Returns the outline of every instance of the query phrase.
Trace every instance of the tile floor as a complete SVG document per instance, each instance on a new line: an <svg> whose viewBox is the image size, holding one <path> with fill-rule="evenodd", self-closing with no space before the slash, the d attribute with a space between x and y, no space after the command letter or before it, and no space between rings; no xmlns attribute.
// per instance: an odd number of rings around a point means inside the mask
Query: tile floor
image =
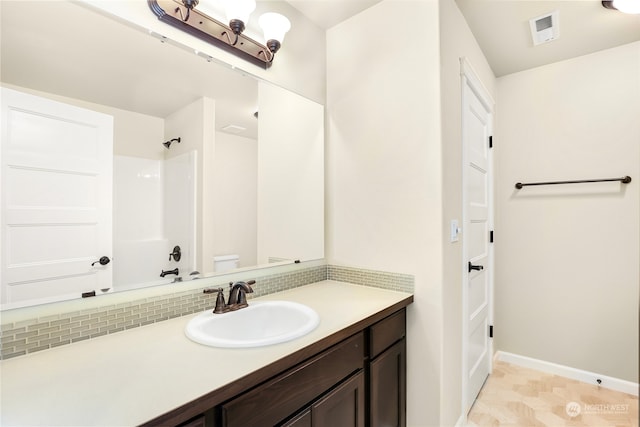
<svg viewBox="0 0 640 427"><path fill-rule="evenodd" d="M603 427L638 427L638 397L570 379L513 365L495 360L492 372L468 415L468 426L473 427L503 426L518 427L543 427L580 426Z"/></svg>

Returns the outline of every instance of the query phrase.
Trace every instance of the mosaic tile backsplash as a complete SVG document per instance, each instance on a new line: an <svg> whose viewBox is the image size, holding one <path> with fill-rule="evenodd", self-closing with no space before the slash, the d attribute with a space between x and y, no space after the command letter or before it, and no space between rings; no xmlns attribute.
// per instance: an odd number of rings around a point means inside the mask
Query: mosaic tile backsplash
<svg viewBox="0 0 640 427"><path fill-rule="evenodd" d="M197 313L214 307L216 299L202 293L202 288L166 295L134 300L123 303L91 309L64 313L1 325L0 340L0 359L6 359L106 335L189 314ZM350 283L413 293L415 279L410 275L391 273L329 265L306 268L291 272L254 277L259 286L255 286L250 298L266 295L325 280L336 280Z"/></svg>
<svg viewBox="0 0 640 427"><path fill-rule="evenodd" d="M377 271L330 265L327 265L327 279L349 283L362 285L410 293L414 293L414 276L410 275Z"/></svg>

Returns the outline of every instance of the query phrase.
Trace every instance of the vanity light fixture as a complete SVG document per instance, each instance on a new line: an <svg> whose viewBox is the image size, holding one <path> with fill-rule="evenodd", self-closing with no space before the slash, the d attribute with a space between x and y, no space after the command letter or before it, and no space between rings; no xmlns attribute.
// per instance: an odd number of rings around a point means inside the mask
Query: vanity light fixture
<svg viewBox="0 0 640 427"><path fill-rule="evenodd" d="M210 16L220 9L218 5L210 4L213 0L147 0L150 8L159 20L182 30L186 32L265 69L270 67L275 55L281 45L285 35L291 27L290 21L284 16L277 13L269 12L262 15L259 19L259 24L264 33L265 43L261 43L243 34L250 15L256 7L256 0L222 0L228 25Z"/></svg>
<svg viewBox="0 0 640 427"><path fill-rule="evenodd" d="M610 9L618 10L618 11L629 14L640 14L640 0L603 0L602 3L603 7Z"/></svg>

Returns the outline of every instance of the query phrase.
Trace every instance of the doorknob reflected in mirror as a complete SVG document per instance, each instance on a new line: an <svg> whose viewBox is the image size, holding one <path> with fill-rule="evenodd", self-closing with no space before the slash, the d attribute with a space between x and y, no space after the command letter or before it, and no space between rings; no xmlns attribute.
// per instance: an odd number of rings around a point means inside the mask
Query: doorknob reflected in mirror
<svg viewBox="0 0 640 427"><path fill-rule="evenodd" d="M108 264L110 262L110 258L106 256L102 256L99 260L92 263L91 266L93 266L97 263L98 263L103 266Z"/></svg>
<svg viewBox="0 0 640 427"><path fill-rule="evenodd" d="M470 262L468 262L468 272L471 272L472 270L476 270L478 271L483 270L484 267L481 265L474 265Z"/></svg>

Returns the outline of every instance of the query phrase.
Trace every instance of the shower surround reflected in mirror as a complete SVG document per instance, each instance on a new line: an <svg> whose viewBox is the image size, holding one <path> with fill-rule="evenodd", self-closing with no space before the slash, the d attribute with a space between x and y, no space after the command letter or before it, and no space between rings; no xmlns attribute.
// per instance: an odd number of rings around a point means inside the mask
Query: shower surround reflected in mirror
<svg viewBox="0 0 640 427"><path fill-rule="evenodd" d="M274 261L319 259L324 257L323 180L323 106L220 64L209 62L187 49L142 30L114 20L80 4L65 2L1 2L1 78L4 87L113 116L113 180L111 253L84 254L93 260L109 254L113 282L103 288L111 292L174 282L176 275L159 276L161 272L179 268L179 277L185 281L214 274L214 258L223 255L238 255L238 268L247 269ZM2 309L30 305L32 301L45 302L35 291L31 297L18 301L2 300ZM1 255L3 273L13 267L4 242ZM176 244L182 248L180 262L169 256ZM18 22L11 16L30 16L30 20ZM2 273L3 299L7 284ZM3 236L8 225L3 221Z"/></svg>
<svg viewBox="0 0 640 427"><path fill-rule="evenodd" d="M118 290L137 288L142 283L163 284L176 278L171 276L160 277L161 271L177 268L189 278L190 273L197 271L195 259L195 242L196 184L195 177L197 157L197 151L190 152L160 160L147 159L129 156L114 155L113 168L114 191L113 196L113 257L117 262L113 262L113 287ZM169 256L176 244L186 249L178 261Z"/></svg>

